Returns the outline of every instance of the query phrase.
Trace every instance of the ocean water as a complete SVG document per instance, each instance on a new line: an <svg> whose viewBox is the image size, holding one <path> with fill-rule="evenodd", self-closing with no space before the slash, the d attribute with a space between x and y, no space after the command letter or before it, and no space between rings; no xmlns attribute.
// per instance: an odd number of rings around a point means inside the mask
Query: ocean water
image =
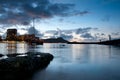
<svg viewBox="0 0 120 80"><path fill-rule="evenodd" d="M116 46L103 45L91 44L59 44L61 43L55 44L49 44L37 45L31 46L24 43L18 43L14 45L2 43L0 43L0 53L5 54L20 53L24 53L30 51L34 52L38 52L51 53L54 57L54 58L46 69L41 71L36 72L32 77L31 80L120 80L120 47Z"/></svg>

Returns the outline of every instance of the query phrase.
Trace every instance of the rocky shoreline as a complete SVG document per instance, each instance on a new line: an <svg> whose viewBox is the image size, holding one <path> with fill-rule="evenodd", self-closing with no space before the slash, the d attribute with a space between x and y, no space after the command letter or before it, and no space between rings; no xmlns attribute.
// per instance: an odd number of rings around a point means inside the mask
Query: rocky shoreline
<svg viewBox="0 0 120 80"><path fill-rule="evenodd" d="M40 70L45 69L49 64L51 60L52 62L53 57L54 56L48 53L32 52L27 52L29 53L19 54L14 53L16 54L10 54L4 55L0 54L0 77L4 80L14 80L13 78L22 76L20 77L22 78L23 76L23 78L32 74L38 70Z"/></svg>

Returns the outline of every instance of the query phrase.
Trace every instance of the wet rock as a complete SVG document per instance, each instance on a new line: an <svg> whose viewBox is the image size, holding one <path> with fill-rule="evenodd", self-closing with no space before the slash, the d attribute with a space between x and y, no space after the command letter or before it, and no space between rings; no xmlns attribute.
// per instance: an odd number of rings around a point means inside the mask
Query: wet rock
<svg viewBox="0 0 120 80"><path fill-rule="evenodd" d="M5 56L2 54L0 54L0 57Z"/></svg>
<svg viewBox="0 0 120 80"><path fill-rule="evenodd" d="M27 52L29 53L21 54L9 54L8 53L7 58L1 59L0 62L0 77L3 77L4 76L9 79L8 75L9 76L12 75L16 76L20 75L18 76L24 76L34 73L35 71L45 69L53 58L53 55L52 55L48 53L32 52Z"/></svg>

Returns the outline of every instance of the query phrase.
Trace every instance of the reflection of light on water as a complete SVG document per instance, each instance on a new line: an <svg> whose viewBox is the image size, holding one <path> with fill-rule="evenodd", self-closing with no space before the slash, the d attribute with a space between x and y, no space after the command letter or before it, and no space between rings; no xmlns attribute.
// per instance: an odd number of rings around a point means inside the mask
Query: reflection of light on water
<svg viewBox="0 0 120 80"><path fill-rule="evenodd" d="M54 57L53 61L51 61L51 62L47 68L41 72L38 72L33 78L33 80L120 80L120 56L119 51L120 53L120 47L109 46L105 45L99 45L93 44L95 45L87 44L68 44L63 48L58 47L57 48L58 44L45 44L42 46L30 47L29 45L21 43L18 43L17 46L16 50L19 54L23 50L24 52L30 50L30 48L35 50L33 51L45 52L45 53L47 52L53 55ZM6 49L7 45L2 43L0 43L0 49L1 53L7 53L8 50ZM40 57L39 55L36 57ZM24 56L26 55L21 55Z"/></svg>
<svg viewBox="0 0 120 80"><path fill-rule="evenodd" d="M74 44L76 45L72 45L72 51L73 61L77 62L78 61L84 63L88 62L92 63L96 63L97 62L102 63L107 62L110 58L110 53L111 55L110 48L107 47L109 46L96 45L92 45L86 44L88 45L80 44Z"/></svg>
<svg viewBox="0 0 120 80"><path fill-rule="evenodd" d="M54 43L48 44L50 43L46 43L42 46L45 48L64 48L68 47L66 43ZM52 44L52 45L51 46L51 44Z"/></svg>
<svg viewBox="0 0 120 80"><path fill-rule="evenodd" d="M1 50L0 54L7 54L7 49L6 51L7 47L7 44L3 43L0 43L0 52Z"/></svg>
<svg viewBox="0 0 120 80"><path fill-rule="evenodd" d="M17 47L16 43L7 43L7 49L13 49L17 48Z"/></svg>
<svg viewBox="0 0 120 80"><path fill-rule="evenodd" d="M28 47L27 43L18 43L17 46L17 53L24 53L28 52Z"/></svg>
<svg viewBox="0 0 120 80"><path fill-rule="evenodd" d="M13 48L11 47L16 48L16 46L17 42L13 41L8 41L6 42L7 46L8 47Z"/></svg>
<svg viewBox="0 0 120 80"><path fill-rule="evenodd" d="M113 48L115 47L111 47L104 45L99 45L93 44L95 45L87 44L72 44L71 47L65 48L47 48L52 46L55 44L47 44L46 47L42 48L41 51L44 49L49 52L52 53L53 53L54 57L53 61L50 64L45 71L40 72L36 74L33 80L120 80L120 66L119 62L120 60L120 56L119 51L120 53L120 48L116 49ZM112 55L110 56L114 56L116 58L109 59L110 55L111 53ZM106 75L107 73L107 77Z"/></svg>
<svg viewBox="0 0 120 80"><path fill-rule="evenodd" d="M79 60L82 59L83 55L83 53L81 53L84 47L83 45L78 44L74 44L70 47L72 48L72 53L73 61Z"/></svg>
<svg viewBox="0 0 120 80"><path fill-rule="evenodd" d="M107 62L110 58L110 55L108 46L98 45L91 45L90 48L91 48L89 52L90 52L91 57L90 58L91 62L94 63L98 62L102 64L103 63Z"/></svg>
<svg viewBox="0 0 120 80"><path fill-rule="evenodd" d="M3 54L7 54L20 53L24 53L28 52L28 47L27 43L23 42L13 42L15 43L11 42L8 42L4 43L0 43L1 53Z"/></svg>
<svg viewBox="0 0 120 80"><path fill-rule="evenodd" d="M8 58L7 56L2 56L1 58L0 56L0 60Z"/></svg>
<svg viewBox="0 0 120 80"><path fill-rule="evenodd" d="M23 57L27 56L27 54L24 54L20 55L15 56L17 57Z"/></svg>

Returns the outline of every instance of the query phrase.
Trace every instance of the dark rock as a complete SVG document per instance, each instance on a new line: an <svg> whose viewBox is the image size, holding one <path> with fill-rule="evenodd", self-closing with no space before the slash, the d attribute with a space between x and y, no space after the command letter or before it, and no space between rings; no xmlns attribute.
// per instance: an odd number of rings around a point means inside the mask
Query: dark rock
<svg viewBox="0 0 120 80"><path fill-rule="evenodd" d="M3 57L5 55L1 54L0 53L0 57Z"/></svg>
<svg viewBox="0 0 120 80"><path fill-rule="evenodd" d="M13 54L7 54L8 57L17 57L15 56L20 55L22 54L15 53Z"/></svg>
<svg viewBox="0 0 120 80"><path fill-rule="evenodd" d="M19 76L25 76L33 74L35 71L45 69L53 58L53 57L52 55L48 53L32 52L27 52L29 53L21 54L11 54L7 55L8 57L9 58L1 59L0 62L0 77L7 78L10 80L10 75L13 75L18 77Z"/></svg>

